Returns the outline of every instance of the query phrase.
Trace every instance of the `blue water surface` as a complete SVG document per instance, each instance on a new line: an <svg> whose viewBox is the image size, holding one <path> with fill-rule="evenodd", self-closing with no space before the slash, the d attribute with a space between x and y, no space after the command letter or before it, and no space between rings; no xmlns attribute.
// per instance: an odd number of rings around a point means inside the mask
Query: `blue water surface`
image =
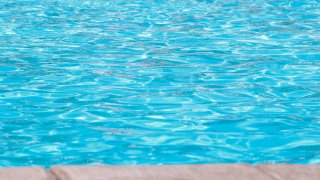
<svg viewBox="0 0 320 180"><path fill-rule="evenodd" d="M320 164L320 0L103 0L1 0L0 7L0 166L10 166L72 164L111 164L115 165L150 164L251 163L287 163Z"/></svg>

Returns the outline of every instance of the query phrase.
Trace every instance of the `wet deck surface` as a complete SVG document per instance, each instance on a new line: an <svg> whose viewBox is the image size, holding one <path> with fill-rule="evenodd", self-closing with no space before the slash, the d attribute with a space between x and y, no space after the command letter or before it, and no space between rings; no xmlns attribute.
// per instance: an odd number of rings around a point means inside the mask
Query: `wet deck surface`
<svg viewBox="0 0 320 180"><path fill-rule="evenodd" d="M273 165L264 165L252 166L244 164L212 164L208 165L189 165L167 166L55 166L50 169L46 169L39 167L28 167L6 168L0 168L0 179L3 180L110 180L108 179L115 180L203 180L252 180L320 180L320 165L287 165L283 164Z"/></svg>

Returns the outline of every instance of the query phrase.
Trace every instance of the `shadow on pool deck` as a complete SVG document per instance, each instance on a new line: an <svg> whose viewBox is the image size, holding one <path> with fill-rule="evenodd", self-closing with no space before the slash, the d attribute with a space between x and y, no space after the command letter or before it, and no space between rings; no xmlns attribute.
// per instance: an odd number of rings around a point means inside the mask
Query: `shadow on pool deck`
<svg viewBox="0 0 320 180"><path fill-rule="evenodd" d="M264 165L252 166L245 164L207 164L205 165L187 165L151 166L54 166L49 170L39 167L0 168L0 180L110 180L188 180L320 180L320 165L288 165L284 164L270 165L266 164Z"/></svg>

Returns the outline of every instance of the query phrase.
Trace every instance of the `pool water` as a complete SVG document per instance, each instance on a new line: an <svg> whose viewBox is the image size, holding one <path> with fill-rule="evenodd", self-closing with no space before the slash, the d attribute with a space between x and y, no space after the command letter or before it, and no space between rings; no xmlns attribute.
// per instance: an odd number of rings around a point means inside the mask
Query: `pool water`
<svg viewBox="0 0 320 180"><path fill-rule="evenodd" d="M139 0L132 1L116 0L1 0L0 8L0 166L10 166L72 164L111 164L115 165L148 164L188 164L211 163L291 163L320 164L320 1L316 0Z"/></svg>

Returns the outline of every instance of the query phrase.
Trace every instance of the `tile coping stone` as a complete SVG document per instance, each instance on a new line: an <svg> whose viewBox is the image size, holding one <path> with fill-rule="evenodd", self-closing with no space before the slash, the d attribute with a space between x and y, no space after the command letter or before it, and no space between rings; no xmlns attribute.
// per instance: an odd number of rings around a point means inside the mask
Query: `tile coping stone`
<svg viewBox="0 0 320 180"><path fill-rule="evenodd" d="M320 165L266 164L254 166L243 164L205 164L201 165L172 165L150 166L70 166L54 166L47 170L41 167L27 167L5 168L0 168L0 180L110 180L189 180L320 180Z"/></svg>
<svg viewBox="0 0 320 180"><path fill-rule="evenodd" d="M80 167L74 166L60 166L51 168L51 172L62 179L69 180L103 180L107 179L124 180L178 180L216 179L224 179L228 180L237 179L240 177L244 179L249 179L253 176L255 180L273 180L270 176L255 168L247 165L240 164L238 165L202 165L158 166L129 166L125 167L109 166L84 166Z"/></svg>
<svg viewBox="0 0 320 180"><path fill-rule="evenodd" d="M284 164L276 165L270 165L264 164L266 165L258 165L257 168L265 172L270 175L276 179L283 180L292 180L290 179L297 180L320 180L320 165L288 165Z"/></svg>
<svg viewBox="0 0 320 180"><path fill-rule="evenodd" d="M0 168L0 180L55 180L55 177L49 172L43 168L39 167L14 167L10 168Z"/></svg>

